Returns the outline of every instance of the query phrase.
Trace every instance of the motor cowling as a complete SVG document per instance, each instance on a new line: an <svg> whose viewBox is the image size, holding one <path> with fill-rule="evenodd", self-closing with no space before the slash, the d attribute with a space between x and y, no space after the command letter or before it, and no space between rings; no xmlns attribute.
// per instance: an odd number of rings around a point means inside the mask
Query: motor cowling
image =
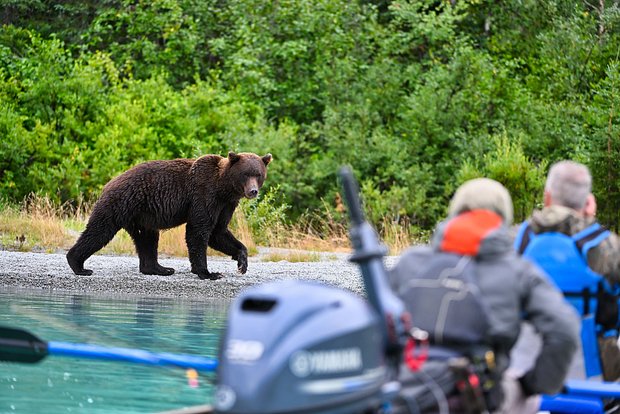
<svg viewBox="0 0 620 414"><path fill-rule="evenodd" d="M217 413L249 414L286 413L346 414L369 412L381 405L381 389L386 379L381 332L378 317L365 300L347 291L317 283L302 281L283 281L254 286L241 293L232 303L229 311L227 328L220 347L215 406Z"/></svg>

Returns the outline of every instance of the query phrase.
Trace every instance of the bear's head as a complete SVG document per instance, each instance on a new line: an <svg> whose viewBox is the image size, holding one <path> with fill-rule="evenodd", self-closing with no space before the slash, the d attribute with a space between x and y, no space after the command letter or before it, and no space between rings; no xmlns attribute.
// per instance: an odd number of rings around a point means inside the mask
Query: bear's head
<svg viewBox="0 0 620 414"><path fill-rule="evenodd" d="M230 179L232 184L235 188L236 192L249 199L252 199L258 196L259 191L263 184L267 174L267 167L272 159L272 154L267 154L261 157L253 153L236 153L232 151L228 153L228 164L227 175Z"/></svg>

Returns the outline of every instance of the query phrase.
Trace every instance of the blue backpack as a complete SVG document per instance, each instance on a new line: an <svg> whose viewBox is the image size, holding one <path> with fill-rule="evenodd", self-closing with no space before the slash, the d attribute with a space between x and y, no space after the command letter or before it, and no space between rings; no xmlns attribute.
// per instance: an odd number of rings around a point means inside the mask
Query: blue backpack
<svg viewBox="0 0 620 414"><path fill-rule="evenodd" d="M614 290L603 277L588 267L588 251L599 244L608 237L611 233L599 224L595 223L571 236L557 232L550 232L535 234L530 228L529 224L525 222L520 226L514 245L516 250L525 257L530 259L544 270L563 293L566 298L579 312L583 316L591 314L596 315L597 330L607 330L616 328L618 324L618 316L617 301Z"/></svg>
<svg viewBox="0 0 620 414"><path fill-rule="evenodd" d="M520 227L514 246L518 252L538 265L548 274L567 299L578 311L582 316L582 341L587 377L601 374L596 337L616 330L618 326L618 298L617 293L602 276L590 269L587 263L587 254L590 249L598 245L611 234L597 222L572 236L557 232L534 233L526 221Z"/></svg>
<svg viewBox="0 0 620 414"><path fill-rule="evenodd" d="M610 232L603 227L596 223L571 236L557 232L533 233L528 223L524 222L520 228L514 244L516 250L525 257L530 259L542 268L546 272L572 305L578 310L581 315L597 314L598 298L600 290L610 291L610 287L603 277L588 267L587 260L588 251L599 244L609 236Z"/></svg>

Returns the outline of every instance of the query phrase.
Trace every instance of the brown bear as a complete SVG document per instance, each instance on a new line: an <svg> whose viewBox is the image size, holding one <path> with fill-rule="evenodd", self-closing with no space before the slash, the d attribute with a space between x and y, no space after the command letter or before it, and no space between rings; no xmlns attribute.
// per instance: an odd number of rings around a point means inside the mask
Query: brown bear
<svg viewBox="0 0 620 414"><path fill-rule="evenodd" d="M92 275L92 270L83 268L85 260L106 245L122 227L133 239L139 258L139 270L143 274L170 275L174 273L174 269L161 266L158 262L157 253L160 230L172 228L186 223L186 240L192 272L202 279L219 279L221 274L209 272L207 268L206 247L210 247L232 257L237 263L238 271L243 274L247 271L247 248L227 229L234 211L242 197L251 199L256 197L266 177L267 166L272 160L271 153L261 157L252 153L229 153L227 158L216 155L205 155L197 159L183 159L150 161L135 166L107 183L95 205L86 227L74 246L67 252L67 261L76 275Z"/></svg>

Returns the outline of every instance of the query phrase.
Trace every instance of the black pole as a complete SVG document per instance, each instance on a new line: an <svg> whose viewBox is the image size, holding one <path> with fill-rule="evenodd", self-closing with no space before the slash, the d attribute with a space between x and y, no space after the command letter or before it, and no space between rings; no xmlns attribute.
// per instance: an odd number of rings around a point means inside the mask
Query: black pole
<svg viewBox="0 0 620 414"><path fill-rule="evenodd" d="M392 291L388 283L387 272L383 260L387 250L380 242L377 234L371 225L365 220L359 196L359 189L350 167L341 167L339 174L341 179L345 201L347 205L351 222L350 237L354 249L354 253L349 260L359 265L361 271L368 300L379 316L387 355L393 364L399 364L402 351L407 335L409 316L403 303Z"/></svg>

